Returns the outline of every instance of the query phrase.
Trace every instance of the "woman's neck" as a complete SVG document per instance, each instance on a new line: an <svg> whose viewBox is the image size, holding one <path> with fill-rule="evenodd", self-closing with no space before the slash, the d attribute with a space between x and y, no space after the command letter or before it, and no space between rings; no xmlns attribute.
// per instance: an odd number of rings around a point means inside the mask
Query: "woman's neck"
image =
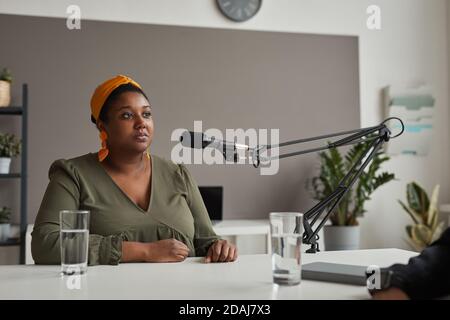
<svg viewBox="0 0 450 320"><path fill-rule="evenodd" d="M144 153L140 153L132 155L126 154L119 154L110 152L108 156L103 163L113 172L126 175L140 173L146 170L147 166L148 160Z"/></svg>

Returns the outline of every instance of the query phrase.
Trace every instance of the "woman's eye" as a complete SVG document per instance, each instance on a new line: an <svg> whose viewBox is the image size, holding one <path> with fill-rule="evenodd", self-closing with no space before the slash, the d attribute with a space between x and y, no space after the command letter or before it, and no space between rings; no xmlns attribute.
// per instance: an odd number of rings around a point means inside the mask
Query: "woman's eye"
<svg viewBox="0 0 450 320"><path fill-rule="evenodd" d="M127 119L128 119L132 118L132 114L128 112L122 114L122 118Z"/></svg>
<svg viewBox="0 0 450 320"><path fill-rule="evenodd" d="M143 114L145 118L150 118L152 114L150 113L152 112L144 112L144 114Z"/></svg>

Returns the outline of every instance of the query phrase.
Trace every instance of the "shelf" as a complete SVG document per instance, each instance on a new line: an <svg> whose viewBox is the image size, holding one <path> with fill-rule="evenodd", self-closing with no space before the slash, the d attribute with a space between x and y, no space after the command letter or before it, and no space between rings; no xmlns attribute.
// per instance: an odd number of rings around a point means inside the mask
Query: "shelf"
<svg viewBox="0 0 450 320"><path fill-rule="evenodd" d="M22 115L23 113L23 108L21 107L0 107L0 114L5 115Z"/></svg>
<svg viewBox="0 0 450 320"><path fill-rule="evenodd" d="M16 169L20 172L2 173L0 175L0 179L18 179L15 181L20 181L20 218L18 222L19 231L14 233L14 237L4 241L0 241L0 247L9 246L11 247L16 246L20 249L19 259L19 263L25 263L25 236L27 225L27 187L28 169L27 171L28 149L28 86L25 82L22 86L22 105L15 104L8 107L0 107L0 117L5 116L17 116L21 118L21 147L20 168ZM1 187L6 189L6 185ZM3 191L0 187L0 192L4 192ZM4 181L9 183L12 181Z"/></svg>
<svg viewBox="0 0 450 320"><path fill-rule="evenodd" d="M0 241L0 246L13 246L20 245L20 239L16 238L12 238L10 239L9 239L5 241Z"/></svg>
<svg viewBox="0 0 450 320"><path fill-rule="evenodd" d="M21 176L21 174L19 173L10 173L8 174L0 174L0 178L20 178Z"/></svg>
<svg viewBox="0 0 450 320"><path fill-rule="evenodd" d="M0 247L5 246L18 246L20 249L20 263L25 263L25 237L27 225L27 182L28 172L27 168L28 150L28 86L25 82L22 86L22 105L17 105L6 107L0 107L0 116L17 116L21 117L21 145L20 168L16 168L18 172L14 172L6 174L0 174L0 179L14 179L18 178L20 182L20 209L19 232L18 237L10 238L6 241L0 241Z"/></svg>

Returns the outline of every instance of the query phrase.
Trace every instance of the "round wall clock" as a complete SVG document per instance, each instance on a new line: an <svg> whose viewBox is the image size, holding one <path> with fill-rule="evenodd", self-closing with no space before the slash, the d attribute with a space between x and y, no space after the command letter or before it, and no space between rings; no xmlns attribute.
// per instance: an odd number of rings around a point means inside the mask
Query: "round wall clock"
<svg viewBox="0 0 450 320"><path fill-rule="evenodd" d="M262 4L262 0L216 0L218 6L221 12L228 18L234 21L239 22L245 21L249 19L255 15L259 10Z"/></svg>

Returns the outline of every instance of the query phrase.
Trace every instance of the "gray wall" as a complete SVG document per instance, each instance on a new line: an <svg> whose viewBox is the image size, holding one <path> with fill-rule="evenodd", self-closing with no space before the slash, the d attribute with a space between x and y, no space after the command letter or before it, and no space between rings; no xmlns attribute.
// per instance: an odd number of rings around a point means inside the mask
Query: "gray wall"
<svg viewBox="0 0 450 320"><path fill-rule="evenodd" d="M11 68L15 76L13 97L15 104L20 104L20 85L24 82L29 84L30 97L29 150L29 190L28 211L29 221L33 222L47 184L47 171L52 161L59 158L68 158L97 150L99 145L98 133L90 122L89 99L96 86L105 79L119 73L128 74L143 86L153 105L156 132L151 152L169 158L173 145L169 138L175 128L193 128L193 120L203 120L203 128L279 128L281 141L359 127L359 94L358 41L356 37L212 29L89 21L82 21L82 30L72 31L66 29L65 19L0 15L0 65ZM318 168L317 155L309 155L281 160L279 174L272 176L262 176L252 166L188 166L200 185L223 185L225 191L224 218L266 218L270 211L307 210L313 202L304 187L305 181ZM0 204L8 204L17 209L19 187L17 183L0 181ZM0 130L20 131L19 120L0 119Z"/></svg>

